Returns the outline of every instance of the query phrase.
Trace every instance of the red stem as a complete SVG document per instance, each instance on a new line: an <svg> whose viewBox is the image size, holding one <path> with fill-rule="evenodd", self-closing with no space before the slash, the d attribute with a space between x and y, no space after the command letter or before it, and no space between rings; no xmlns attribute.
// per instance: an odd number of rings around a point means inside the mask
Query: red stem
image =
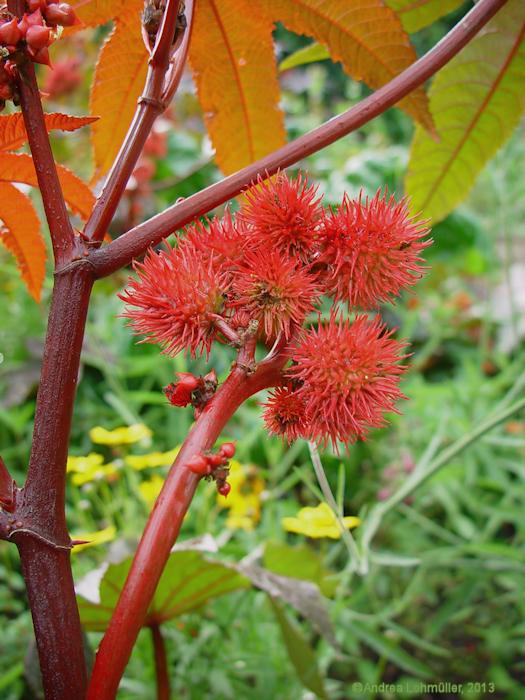
<svg viewBox="0 0 525 700"><path fill-rule="evenodd" d="M68 215L49 140L33 63L25 57L17 63L20 74L18 85L22 113L44 206L47 221L49 226L56 266L60 266L65 261L69 260L75 248L75 236ZM23 13L24 3L16 0L9 0L8 6L11 12L21 17Z"/></svg>
<svg viewBox="0 0 525 700"><path fill-rule="evenodd" d="M144 620L163 570L179 531L183 518L191 503L200 477L186 468L186 463L196 454L211 448L225 425L241 403L255 393L278 382L280 377L280 371L285 359L280 356L268 363L261 363L255 373L249 375L244 368L235 367L195 424L184 443L170 471L145 528L125 584L107 630L98 651L88 692L88 700L112 700L116 695L119 683Z"/></svg>
<svg viewBox="0 0 525 700"><path fill-rule="evenodd" d="M170 680L168 669L166 649L164 638L162 634L161 626L153 623L150 627L152 638L154 654L157 689L157 700L170 700L171 693Z"/></svg>
<svg viewBox="0 0 525 700"><path fill-rule="evenodd" d="M92 252L91 259L99 278L111 274L141 255L152 245L158 244L162 239L196 218L237 195L259 176L266 177L318 151L367 123L393 105L423 83L455 56L504 4L507 0L480 0L474 8L429 52L384 86L352 108L261 159L162 212L134 228L102 250Z"/></svg>
<svg viewBox="0 0 525 700"><path fill-rule="evenodd" d="M169 103L164 94L166 73L171 59L171 47L181 0L168 0L162 24L149 63L149 69L143 94L139 101L135 115L122 146L84 230L86 238L99 243L103 240L130 177L156 119L166 108ZM175 59L180 69L178 73L178 80L170 93L170 100L175 92L182 75L182 70L185 65L191 30L192 15L190 15L184 38Z"/></svg>

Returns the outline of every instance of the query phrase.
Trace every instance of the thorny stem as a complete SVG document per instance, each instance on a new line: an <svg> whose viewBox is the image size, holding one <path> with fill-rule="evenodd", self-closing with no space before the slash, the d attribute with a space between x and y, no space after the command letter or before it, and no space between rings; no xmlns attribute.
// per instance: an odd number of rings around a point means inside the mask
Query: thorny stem
<svg viewBox="0 0 525 700"><path fill-rule="evenodd" d="M41 101L33 64L26 56L17 62L20 75L18 82L22 113L35 168L47 220L49 226L56 267L69 259L75 247L75 236L68 215L49 140ZM8 0L8 8L11 13L21 17L24 11L25 2L18 0Z"/></svg>
<svg viewBox="0 0 525 700"><path fill-rule="evenodd" d="M367 123L393 105L432 76L458 53L504 4L507 0L480 0L472 10L429 52L384 86L345 112L261 159L162 212L127 232L104 249L92 252L91 260L96 270L97 277L104 277L126 265L144 253L149 246L158 244L161 240L186 224L235 196L259 177L267 177L318 151Z"/></svg>
<svg viewBox="0 0 525 700"><path fill-rule="evenodd" d="M128 181L140 155L155 120L166 108L178 87L186 60L192 24L192 13L189 13L188 23L181 44L173 58L172 53L172 43L181 0L168 0L155 45L150 56L148 73L143 94L139 100L136 112L123 144L115 161L103 189L85 226L84 236L92 242L100 243L105 235L113 217ZM166 74L170 65L172 60L172 76L166 80Z"/></svg>
<svg viewBox="0 0 525 700"><path fill-rule="evenodd" d="M152 636L152 642L153 646L156 676L157 692L157 700L170 700L171 693L169 671L167 661L166 647L160 624L151 624L150 629Z"/></svg>
<svg viewBox="0 0 525 700"><path fill-rule="evenodd" d="M187 462L195 455L211 448L227 422L242 403L250 396L265 388L272 386L280 381L281 369L286 360L286 356L279 356L268 362L262 361L255 372L251 373L245 367L251 356L251 349L246 349L247 356L241 358L242 350L239 356L240 363L234 366L229 376L203 411L185 441L170 471L145 528L125 584L107 630L98 651L88 693L88 700L110 700L114 698L137 636L146 617L147 611L184 517L192 501L200 477L186 468Z"/></svg>

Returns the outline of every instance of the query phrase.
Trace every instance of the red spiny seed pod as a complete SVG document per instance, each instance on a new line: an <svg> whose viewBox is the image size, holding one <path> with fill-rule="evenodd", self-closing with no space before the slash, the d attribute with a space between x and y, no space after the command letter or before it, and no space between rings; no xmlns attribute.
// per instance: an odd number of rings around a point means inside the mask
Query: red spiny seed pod
<svg viewBox="0 0 525 700"><path fill-rule="evenodd" d="M10 46L14 47L22 37L22 34L18 26L17 18L13 18L12 20L1 25L0 26L0 44L4 46Z"/></svg>
<svg viewBox="0 0 525 700"><path fill-rule="evenodd" d="M302 383L297 390L298 396L304 401L308 420L306 436L324 445L331 441L336 448L336 441L351 442L364 437L370 428L379 427L385 424L384 412L396 411L395 404L400 398L405 398L399 389L399 379L405 368L398 363L404 358L405 343L396 341L378 318L370 321L366 315L358 316L353 322L339 319L334 312L327 324L304 332L291 354L294 364L288 369L288 374Z"/></svg>
<svg viewBox="0 0 525 700"><path fill-rule="evenodd" d="M30 26L26 33L26 43L32 48L36 50L42 49L48 46L50 42L50 30L48 27L40 26Z"/></svg>
<svg viewBox="0 0 525 700"><path fill-rule="evenodd" d="M230 212L227 211L222 219L214 218L205 223L199 222L194 223L187 228L185 237L181 242L181 249L188 245L201 254L205 260L212 259L215 267L228 273L232 273L234 265L241 256L246 242L243 232L237 221L233 219Z"/></svg>
<svg viewBox="0 0 525 700"><path fill-rule="evenodd" d="M321 199L317 194L317 187L310 185L306 177L299 175L295 180L291 180L282 172L265 182L260 181L245 193L247 201L241 211L241 220L248 226L248 235L257 245L262 244L273 246L293 258L297 257L304 262L310 260L316 248L317 226L322 214Z"/></svg>
<svg viewBox="0 0 525 700"><path fill-rule="evenodd" d="M225 497L227 497L231 490L231 485L227 482L225 482L218 486L217 490L219 494Z"/></svg>
<svg viewBox="0 0 525 700"><path fill-rule="evenodd" d="M204 476L209 474L211 470L208 460L205 456L201 454L197 454L190 459L187 464L188 469L194 473Z"/></svg>
<svg viewBox="0 0 525 700"><path fill-rule="evenodd" d="M134 267L139 279L131 279L127 289L119 296L128 304L124 316L130 320L134 332L148 336L148 342L160 343L165 354L175 355L184 350L194 356L202 352L208 354L212 343L216 336L216 329L210 314L220 314L223 309L228 284L224 275L209 263L205 264L197 251L188 246L181 250L169 248L158 253L150 249L142 263L135 263Z"/></svg>
<svg viewBox="0 0 525 700"><path fill-rule="evenodd" d="M429 233L424 223L410 217L406 200L396 203L394 199L378 191L373 199L350 200L346 195L338 211L325 215L322 229L320 262L326 266L327 273L325 280L327 293L339 301L347 301L352 305L367 309L376 307L398 295L402 289L416 283L422 275L420 254L432 241L422 239Z"/></svg>
<svg viewBox="0 0 525 700"><path fill-rule="evenodd" d="M308 424L305 401L301 394L297 391L290 384L275 389L269 396L267 401L264 405L265 409L263 416L267 428L270 433L282 437L290 443L301 437L304 437L307 432Z"/></svg>
<svg viewBox="0 0 525 700"><path fill-rule="evenodd" d="M228 443L223 443L220 447L220 453L227 459L232 459L236 452L236 448L235 444L231 442L226 442Z"/></svg>
<svg viewBox="0 0 525 700"><path fill-rule="evenodd" d="M292 326L303 322L307 314L312 311L319 295L314 276L304 267L298 268L295 261L277 249L264 248L246 252L233 281L233 291L236 298L232 305L247 312L250 317L260 321L267 338L275 338L281 331L287 338L290 334Z"/></svg>

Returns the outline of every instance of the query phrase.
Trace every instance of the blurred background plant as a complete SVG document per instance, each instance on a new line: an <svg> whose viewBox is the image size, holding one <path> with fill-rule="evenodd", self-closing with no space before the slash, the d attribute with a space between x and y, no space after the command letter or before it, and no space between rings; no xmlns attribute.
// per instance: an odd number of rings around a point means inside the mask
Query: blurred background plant
<svg viewBox="0 0 525 700"><path fill-rule="evenodd" d="M495 684L495 697L520 698L525 680L525 605L522 593L525 564L525 414L506 415L525 387L525 201L522 195L525 151L523 124L483 172L466 202L433 228L434 244L426 253L432 271L404 301L382 311L390 324L412 343L412 365L401 385L410 399L388 426L340 456L328 449L320 456L339 509L353 528L350 542L330 519L300 527L306 508L328 508L316 481L307 444L300 441L289 447L264 433L258 397L241 407L223 438L238 441L228 500L218 496L212 484L202 484L183 526L182 541L209 533L217 544L216 560L227 562L254 561L276 574L317 584L334 625L336 641L318 632L306 615L285 611L261 590L236 589L163 624L174 695L189 698L360 698L351 683L401 683L411 680L464 682L464 697L485 697L489 683ZM120 272L97 286L88 322L71 445L68 519L73 538L92 543L75 548L75 578L81 579L108 558L114 561L136 540L176 452L193 420L189 409L170 408L161 390L179 371L201 373L205 366L181 355L171 360L149 345L137 345L121 317L123 306L117 297L128 275ZM186 78L173 108L157 122L113 226L113 234L218 179L190 77ZM50 281L46 282L42 307L30 300L10 256L1 248L0 441L4 458L20 482L28 450ZM331 203L362 189L372 196L379 187L402 193L412 129L411 121L399 110L393 110L301 164ZM368 89L346 77L340 66L324 60L282 71L281 78L289 136L297 136L358 100ZM15 549L0 541L0 696L9 700L28 696L24 678L24 659L33 634ZM54 71L45 79L50 111L84 107L90 75L78 75L78 54L90 63L105 27L57 47ZM154 671L150 638L142 632L118 694L119 698L152 698ZM84 164L89 176L89 145L85 133L52 137L59 160ZM414 36L418 51L428 48L457 18L453 15ZM281 60L308 42L279 26L276 36ZM223 379L232 359L227 348L214 349L209 363ZM94 648L100 635L95 631L88 633ZM315 654L316 674L307 673Z"/></svg>

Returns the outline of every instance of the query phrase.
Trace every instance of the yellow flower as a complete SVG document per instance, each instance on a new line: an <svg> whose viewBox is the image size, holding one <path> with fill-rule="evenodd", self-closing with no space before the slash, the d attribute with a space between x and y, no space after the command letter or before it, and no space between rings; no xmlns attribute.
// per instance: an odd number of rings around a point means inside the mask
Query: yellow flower
<svg viewBox="0 0 525 700"><path fill-rule="evenodd" d="M230 464L230 472L228 481L232 487L228 497L218 496L218 504L222 507L230 510L226 522L227 528L236 529L253 530L256 523L260 520L261 502L261 495L265 486L264 481L258 476L254 467L242 465L233 459Z"/></svg>
<svg viewBox="0 0 525 700"><path fill-rule="evenodd" d="M95 469L104 463L104 457L100 454L92 452L86 456L68 456L67 463L67 472L74 472L83 473Z"/></svg>
<svg viewBox="0 0 525 700"><path fill-rule="evenodd" d="M296 517L286 517L282 519L282 526L286 531L304 535L311 538L327 538L338 539L342 536L335 515L327 503L321 503L316 507L307 507L300 509ZM360 518L349 516L342 519L344 526L348 529L354 528L361 524Z"/></svg>
<svg viewBox="0 0 525 700"><path fill-rule="evenodd" d="M160 492L162 488L165 480L158 475L156 473L151 479L143 482L139 486L139 490L141 495L146 502L149 506L153 505Z"/></svg>
<svg viewBox="0 0 525 700"><path fill-rule="evenodd" d="M105 464L103 456L97 453L91 453L86 456L69 456L67 462L67 471L73 473L72 480L73 484L79 486L97 480L105 479L111 481L118 475L118 466L116 462Z"/></svg>
<svg viewBox="0 0 525 700"><path fill-rule="evenodd" d="M129 455L125 457L125 463L129 466L136 470L141 470L147 468L151 468L165 466L171 466L177 455L180 450L180 446L166 452L154 452L142 455Z"/></svg>
<svg viewBox="0 0 525 700"><path fill-rule="evenodd" d="M151 438L152 434L151 430L143 424L133 424L135 425L119 427L112 430L108 430L100 426L93 427L89 433L92 442L109 446L126 445L134 443Z"/></svg>
<svg viewBox="0 0 525 700"><path fill-rule="evenodd" d="M76 534L71 538L74 540L79 540L86 541L86 543L73 546L72 553L75 554L84 549L102 544L114 540L116 535L116 529L114 526L110 526L102 530L94 532Z"/></svg>

